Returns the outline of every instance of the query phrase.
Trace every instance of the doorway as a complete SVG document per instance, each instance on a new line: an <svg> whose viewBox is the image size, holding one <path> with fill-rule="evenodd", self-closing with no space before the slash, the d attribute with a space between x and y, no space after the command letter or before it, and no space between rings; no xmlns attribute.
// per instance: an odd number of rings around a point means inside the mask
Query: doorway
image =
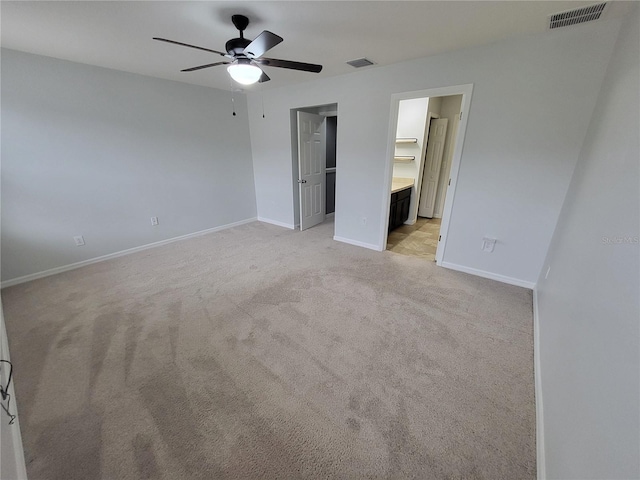
<svg viewBox="0 0 640 480"><path fill-rule="evenodd" d="M412 198L407 201L414 206L414 215L408 217L399 227L393 228L397 223L390 222L387 249L394 252L434 261L440 232L442 213L441 209L446 195L446 181L449 177L452 156L461 108L462 95L403 100L399 103L397 139L412 133L420 137L415 146L420 154L414 159L415 165L399 164L394 160L394 180L410 175L414 185ZM396 138L396 159L400 148Z"/></svg>
<svg viewBox="0 0 640 480"><path fill-rule="evenodd" d="M387 167L389 189L383 192L384 212L389 212L384 219L385 228L381 235L384 247L389 250L434 261L440 265L444 256L447 234L453 208L453 203L473 85L462 85L394 95L392 101ZM399 209L394 202L407 202L409 207L402 218L398 218Z"/></svg>
<svg viewBox="0 0 640 480"><path fill-rule="evenodd" d="M337 103L317 106L304 107L291 110L291 140L295 228L302 230L333 220L335 209L335 190L337 170Z"/></svg>

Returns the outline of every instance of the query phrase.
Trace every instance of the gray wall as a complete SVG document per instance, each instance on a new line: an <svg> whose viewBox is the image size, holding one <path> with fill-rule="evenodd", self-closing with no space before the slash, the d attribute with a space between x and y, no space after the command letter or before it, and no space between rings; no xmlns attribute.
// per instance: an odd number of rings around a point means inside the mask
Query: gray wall
<svg viewBox="0 0 640 480"><path fill-rule="evenodd" d="M640 247L638 240L640 227L639 152L640 14L637 6L621 31L598 101L558 223L538 286L537 296L542 395L547 472L548 479L640 478L640 421L639 416L640 394L640 317L639 298ZM617 238L631 237L631 244ZM544 278L547 266L551 267L548 278Z"/></svg>
<svg viewBox="0 0 640 480"><path fill-rule="evenodd" d="M383 197L388 190L385 168L392 94L453 85L474 84L469 120L444 261L533 284L538 277L584 137L620 24L616 19L543 33L384 67L373 67L342 76L263 91L267 122L262 117L260 94L248 94L258 216L291 225L295 224L290 132L290 109L337 102L339 111L337 155L339 166L336 189L335 235L384 249L381 238L385 217ZM494 252L489 254L480 250L483 235L499 239Z"/></svg>
<svg viewBox="0 0 640 480"><path fill-rule="evenodd" d="M2 49L2 281L163 240L256 217L255 193L245 96L236 97L237 117L232 116L229 92L143 76ZM71 238L83 234L87 245L77 248ZM151 216L158 216L160 224L153 228L149 221Z"/></svg>

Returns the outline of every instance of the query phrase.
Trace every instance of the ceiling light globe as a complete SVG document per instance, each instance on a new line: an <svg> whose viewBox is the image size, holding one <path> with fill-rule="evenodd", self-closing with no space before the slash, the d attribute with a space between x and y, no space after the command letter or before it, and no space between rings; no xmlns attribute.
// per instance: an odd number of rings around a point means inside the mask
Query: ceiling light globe
<svg viewBox="0 0 640 480"><path fill-rule="evenodd" d="M243 85L250 85L256 83L260 78L262 74L262 70L258 67L254 65L248 64L233 64L227 67L227 71L228 71L233 80Z"/></svg>

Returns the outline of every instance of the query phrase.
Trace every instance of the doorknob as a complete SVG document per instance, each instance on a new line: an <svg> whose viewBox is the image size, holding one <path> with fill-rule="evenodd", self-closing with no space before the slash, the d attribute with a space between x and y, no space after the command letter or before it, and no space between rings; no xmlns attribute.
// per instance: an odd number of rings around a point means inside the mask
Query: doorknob
<svg viewBox="0 0 640 480"><path fill-rule="evenodd" d="M303 179L302 180L298 180L298 183L307 183L307 181Z"/></svg>

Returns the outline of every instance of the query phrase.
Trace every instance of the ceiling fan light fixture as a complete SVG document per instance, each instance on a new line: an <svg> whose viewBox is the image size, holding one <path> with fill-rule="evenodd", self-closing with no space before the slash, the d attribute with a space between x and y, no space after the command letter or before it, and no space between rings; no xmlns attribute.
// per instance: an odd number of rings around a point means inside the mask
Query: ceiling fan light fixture
<svg viewBox="0 0 640 480"><path fill-rule="evenodd" d="M227 69L231 79L242 85L251 85L258 82L263 83L270 80L269 76L256 64L279 68L317 73L323 69L322 65L272 58L263 58L262 55L283 41L283 38L269 31L265 30L252 40L244 38L243 32L249 24L249 20L246 16L238 14L232 16L232 22L239 31L239 37L230 39L225 45L226 53L199 46L159 37L153 37L154 40L205 51L219 55L232 60L231 64L227 61L221 61L184 69L180 72L191 72L221 65L228 65Z"/></svg>
<svg viewBox="0 0 640 480"><path fill-rule="evenodd" d="M251 85L259 81L263 71L258 67L254 65L245 63L235 63L227 67L227 70L233 80L243 85Z"/></svg>

